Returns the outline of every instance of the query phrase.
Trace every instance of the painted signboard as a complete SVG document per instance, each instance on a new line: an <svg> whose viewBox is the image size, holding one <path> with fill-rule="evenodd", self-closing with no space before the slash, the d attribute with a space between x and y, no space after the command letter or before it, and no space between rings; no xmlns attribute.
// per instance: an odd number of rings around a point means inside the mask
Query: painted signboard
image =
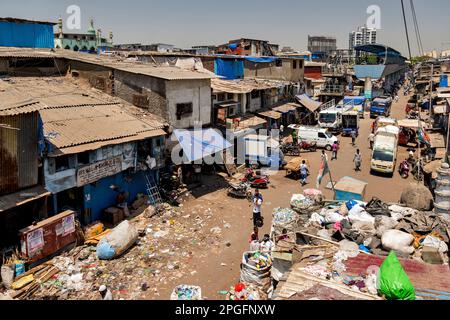
<svg viewBox="0 0 450 320"><path fill-rule="evenodd" d="M122 156L121 156L106 160L90 165L80 168L77 172L77 186L80 187L97 181L103 178L111 176L116 174L122 171Z"/></svg>

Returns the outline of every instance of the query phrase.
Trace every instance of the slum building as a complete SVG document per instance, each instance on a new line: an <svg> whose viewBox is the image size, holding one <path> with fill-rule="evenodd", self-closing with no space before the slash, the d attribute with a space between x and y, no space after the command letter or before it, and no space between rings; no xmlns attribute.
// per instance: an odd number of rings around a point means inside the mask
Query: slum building
<svg viewBox="0 0 450 320"><path fill-rule="evenodd" d="M50 194L42 185L42 165L41 156L43 149L43 138L42 123L40 119L39 112L44 106L38 102L25 100L18 92L11 90L6 81L0 79L0 236L0 247L10 246L16 239L18 230L40 219L47 216L47 199Z"/></svg>
<svg viewBox="0 0 450 320"><path fill-rule="evenodd" d="M180 129L192 128L198 122L205 126L211 125L211 78L214 76L207 72L200 72L173 66L161 66L154 64L132 61L126 61L105 57L100 57L64 52L64 56L68 62L69 72L74 76L89 79L92 85L97 88L124 100L162 118L175 128Z"/></svg>
<svg viewBox="0 0 450 320"><path fill-rule="evenodd" d="M85 223L102 219L103 210L124 203L131 204L139 193L146 194L147 180L157 183L159 169L164 168L165 124L162 120L123 101L89 88L89 84L61 77L33 77L21 78L15 77L12 86L25 97L38 100L45 107L39 110L45 141L42 162L43 185L52 195L49 211L54 214L70 209L78 213L78 218ZM120 202L117 196L127 194Z"/></svg>

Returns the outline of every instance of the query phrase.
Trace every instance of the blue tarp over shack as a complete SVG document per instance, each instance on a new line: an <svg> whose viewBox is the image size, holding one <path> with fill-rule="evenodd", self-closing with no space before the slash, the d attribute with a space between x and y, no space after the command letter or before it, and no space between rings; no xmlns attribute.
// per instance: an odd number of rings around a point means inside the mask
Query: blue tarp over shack
<svg viewBox="0 0 450 320"><path fill-rule="evenodd" d="M245 56L245 60L256 63L271 63L277 60L277 58L275 57L251 57L247 56L246 58Z"/></svg>
<svg viewBox="0 0 450 320"><path fill-rule="evenodd" d="M225 140L219 131L212 129L206 129L202 130L174 130L174 133L181 146L184 155L183 160L190 162L201 160L216 153L220 152L229 148L232 146L227 140Z"/></svg>
<svg viewBox="0 0 450 320"><path fill-rule="evenodd" d="M219 76L225 77L225 79L230 80L240 79L244 78L244 61L240 59L229 59L215 58L215 74Z"/></svg>
<svg viewBox="0 0 450 320"><path fill-rule="evenodd" d="M366 100L365 96L345 96L344 99L344 104L350 103L352 102L356 105L360 105L364 104Z"/></svg>

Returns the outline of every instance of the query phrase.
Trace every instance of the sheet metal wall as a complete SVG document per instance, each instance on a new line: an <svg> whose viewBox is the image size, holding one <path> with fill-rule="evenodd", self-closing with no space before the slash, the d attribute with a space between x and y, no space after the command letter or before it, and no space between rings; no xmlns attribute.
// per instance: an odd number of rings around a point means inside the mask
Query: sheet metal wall
<svg viewBox="0 0 450 320"><path fill-rule="evenodd" d="M0 117L0 123L9 125L15 128L21 129L20 131L14 130L0 129L0 195L16 192L21 189L33 186L38 183L38 161L39 117L38 112L23 114L14 116Z"/></svg>
<svg viewBox="0 0 450 320"><path fill-rule="evenodd" d="M21 23L4 21L0 21L0 46L15 47L42 48L54 48L54 42L53 25L40 24L36 23Z"/></svg>

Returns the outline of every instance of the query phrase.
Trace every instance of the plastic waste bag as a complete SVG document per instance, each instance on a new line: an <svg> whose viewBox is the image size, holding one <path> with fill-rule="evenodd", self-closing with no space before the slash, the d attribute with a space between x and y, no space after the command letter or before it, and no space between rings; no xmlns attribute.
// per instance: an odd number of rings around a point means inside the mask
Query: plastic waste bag
<svg viewBox="0 0 450 320"><path fill-rule="evenodd" d="M399 230L387 230L382 234L381 241L384 248L388 250L395 250L407 254L413 254L415 250L412 245L414 241L414 236Z"/></svg>
<svg viewBox="0 0 450 320"><path fill-rule="evenodd" d="M385 296L387 300L416 300L415 290L407 275L396 256L395 252L391 251L391 252L380 267L379 278L379 289L381 293Z"/></svg>
<svg viewBox="0 0 450 320"><path fill-rule="evenodd" d="M97 255L99 259L104 260L110 260L115 258L119 256L127 250L137 241L138 237L138 233L135 227L133 227L128 221L124 221L115 228L98 243L97 248Z"/></svg>

